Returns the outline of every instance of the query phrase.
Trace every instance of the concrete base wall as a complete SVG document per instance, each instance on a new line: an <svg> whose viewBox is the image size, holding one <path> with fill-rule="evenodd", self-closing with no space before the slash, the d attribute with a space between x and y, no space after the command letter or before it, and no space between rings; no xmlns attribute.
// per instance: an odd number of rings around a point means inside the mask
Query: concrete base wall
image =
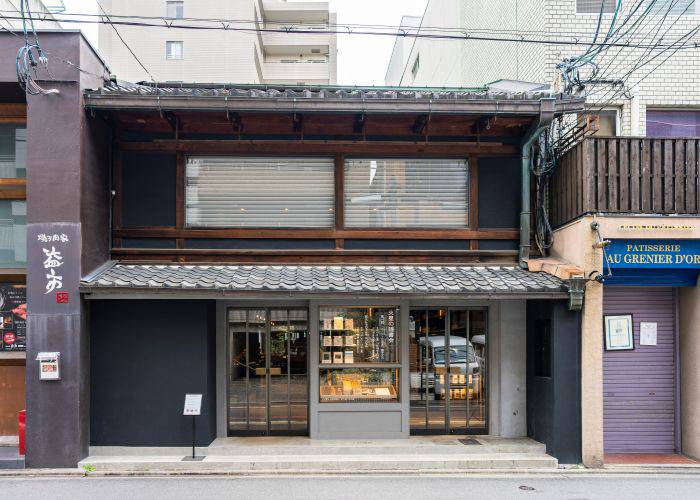
<svg viewBox="0 0 700 500"><path fill-rule="evenodd" d="M680 339L680 370L681 388L680 392L681 404L681 453L700 460L700 363L700 333L697 326L700 322L700 284L693 288L682 288L679 293Z"/></svg>

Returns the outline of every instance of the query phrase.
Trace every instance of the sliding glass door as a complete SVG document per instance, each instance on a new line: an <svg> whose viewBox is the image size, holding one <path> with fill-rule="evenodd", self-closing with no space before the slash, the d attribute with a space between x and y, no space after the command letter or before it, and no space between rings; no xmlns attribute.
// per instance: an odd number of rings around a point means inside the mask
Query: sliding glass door
<svg viewBox="0 0 700 500"><path fill-rule="evenodd" d="M236 435L308 434L308 312L302 309L228 309L229 368L228 403L228 434Z"/></svg>
<svg viewBox="0 0 700 500"><path fill-rule="evenodd" d="M486 367L486 309L448 308L415 308L410 311L410 343L409 348L410 370L410 421L412 434L462 434L487 432Z"/></svg>

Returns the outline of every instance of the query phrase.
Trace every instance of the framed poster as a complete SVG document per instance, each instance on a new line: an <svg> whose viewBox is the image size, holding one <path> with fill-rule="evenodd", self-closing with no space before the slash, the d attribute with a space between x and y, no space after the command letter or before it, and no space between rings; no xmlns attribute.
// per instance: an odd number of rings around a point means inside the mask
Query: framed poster
<svg viewBox="0 0 700 500"><path fill-rule="evenodd" d="M607 315L604 317L605 325L605 350L630 350L634 349L633 326L632 315Z"/></svg>

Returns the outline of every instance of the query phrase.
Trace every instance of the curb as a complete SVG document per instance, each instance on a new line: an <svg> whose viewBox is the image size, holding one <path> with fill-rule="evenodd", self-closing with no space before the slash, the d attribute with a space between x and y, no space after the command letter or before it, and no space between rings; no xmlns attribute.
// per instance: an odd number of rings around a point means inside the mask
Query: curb
<svg viewBox="0 0 700 500"><path fill-rule="evenodd" d="M385 470L297 470L253 470L245 471L212 469L192 470L164 470L154 469L141 471L113 470L99 470L87 472L81 469L33 469L0 471L0 478L40 478L44 477L61 478L73 478L139 477L252 477L271 476L275 477L348 476L457 476L465 477L472 476L536 476L565 477L569 476L664 475L700 475L700 467L633 467L628 466L620 468L616 467L600 469L570 468L552 469L455 469L445 470L425 469L389 471Z"/></svg>

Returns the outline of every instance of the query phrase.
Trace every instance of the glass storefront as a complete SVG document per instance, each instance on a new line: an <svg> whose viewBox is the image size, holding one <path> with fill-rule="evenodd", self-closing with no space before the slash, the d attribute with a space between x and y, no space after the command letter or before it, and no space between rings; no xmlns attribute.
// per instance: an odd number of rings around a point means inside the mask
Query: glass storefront
<svg viewBox="0 0 700 500"><path fill-rule="evenodd" d="M410 310L409 337L410 403L410 426L412 434L433 433L487 433L486 360L486 309L444 308L416 309Z"/></svg>
<svg viewBox="0 0 700 500"><path fill-rule="evenodd" d="M306 309L228 309L229 365L228 414L228 434L306 434L308 427L308 314Z"/></svg>
<svg viewBox="0 0 700 500"><path fill-rule="evenodd" d="M398 353L399 338L398 333L398 309L383 307L321 307L319 313L319 364L320 374L319 395L321 403L333 403L353 402L374 403L399 402L399 383L400 369Z"/></svg>

